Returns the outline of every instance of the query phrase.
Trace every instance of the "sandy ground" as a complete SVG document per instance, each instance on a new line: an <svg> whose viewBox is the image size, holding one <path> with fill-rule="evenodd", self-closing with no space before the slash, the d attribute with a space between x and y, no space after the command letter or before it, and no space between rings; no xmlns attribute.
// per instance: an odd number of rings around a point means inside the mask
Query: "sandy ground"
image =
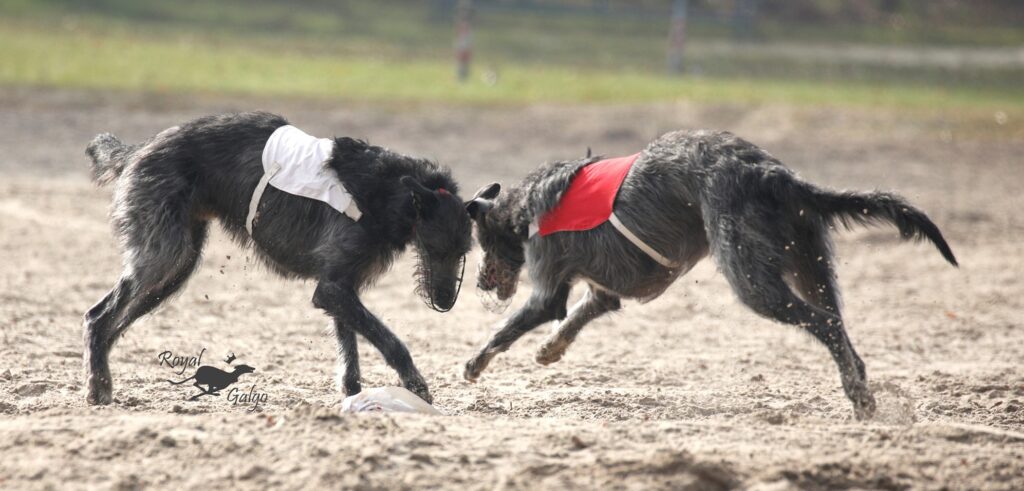
<svg viewBox="0 0 1024 491"><path fill-rule="evenodd" d="M458 109L433 106L383 108L302 101L193 98L6 89L0 96L0 488L342 487L347 488L674 488L678 489L971 488L1024 488L1024 279L1024 220L1020 214L1024 125L935 114L773 106L740 107L675 104L634 107L557 107ZM954 270L929 245L900 243L891 228L844 233L838 241L839 270L850 334L865 361L880 407L877 419L857 423L826 350L796 330L758 318L738 304L711 262L704 262L650 305L628 303L622 313L589 325L561 362L544 368L532 360L546 327L525 337L473 386L461 380L459 370L499 319L482 308L469 281L454 311L434 314L412 294L410 259L402 259L364 301L406 341L446 416L341 414L333 385L334 341L325 330L327 319L309 304L314 284L281 280L262 270L218 231L207 249L204 265L181 295L134 326L112 354L116 404L100 408L86 406L82 389L80 317L116 280L121 262L106 221L110 189L96 189L87 179L84 146L95 133L108 130L134 140L198 114L259 107L279 111L311 133L361 136L404 152L428 155L452 166L467 192L491 180L511 181L545 160L582 155L588 145L607 156L632 152L662 131L698 127L728 128L765 147L814 182L835 187L895 188L931 214L946 234L963 266ZM158 362L161 351L193 357L205 348L203 363L226 367L222 359L230 351L257 370L236 385L268 396L257 412L221 397L187 402L188 390L164 382L184 377ZM364 387L393 384L397 378L364 342Z"/></svg>

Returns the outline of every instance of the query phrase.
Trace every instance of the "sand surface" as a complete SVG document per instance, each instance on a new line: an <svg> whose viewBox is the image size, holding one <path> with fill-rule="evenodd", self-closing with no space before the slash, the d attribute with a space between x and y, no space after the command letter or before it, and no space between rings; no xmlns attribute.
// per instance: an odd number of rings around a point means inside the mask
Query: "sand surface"
<svg viewBox="0 0 1024 491"><path fill-rule="evenodd" d="M7 89L0 99L0 488L315 488L662 488L685 489L968 488L1024 488L1024 250L1023 246L1024 124L997 118L850 109L668 104L645 106L454 109L438 106L380 108L338 103L154 96ZM207 249L203 265L182 294L134 325L112 354L115 404L89 408L83 395L81 315L110 288L120 272L120 258L106 219L111 190L89 183L83 147L100 130L135 140L199 114L258 108L277 110L314 135L354 135L408 153L427 155L452 166L466 194L491 180L510 182L545 160L581 156L588 145L606 156L630 153L664 131L705 126L731 130L764 147L815 183L836 187L896 189L929 213L944 231L963 267L951 268L930 245L901 243L894 228L862 229L838 237L839 273L850 334L865 363L880 406L874 421L855 422L827 350L797 330L758 318L737 303L711 261L703 262L652 304L627 302L622 312L589 325L561 362L545 368L532 361L547 326L526 336L472 385L460 379L461 368L500 318L484 310L473 289L476 256L471 257L462 297L452 313L436 314L412 294L410 257L402 259L363 299L406 342L446 416L343 414L333 382L335 344L324 316L310 304L314 284L276 279L217 231ZM202 363L224 367L228 352L257 370L236 384L241 391L267 394L257 411L220 397L187 402L188 389L165 381L187 377L159 363L160 352L193 357L205 348ZM367 343L361 345L364 387L394 384L397 378ZM522 285L517 305L530 289Z"/></svg>

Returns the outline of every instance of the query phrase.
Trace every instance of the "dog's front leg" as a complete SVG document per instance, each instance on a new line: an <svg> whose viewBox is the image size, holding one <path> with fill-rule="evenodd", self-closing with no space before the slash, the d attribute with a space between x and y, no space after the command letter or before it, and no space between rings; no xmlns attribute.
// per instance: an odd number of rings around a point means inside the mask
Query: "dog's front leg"
<svg viewBox="0 0 1024 491"><path fill-rule="evenodd" d="M536 361L541 364L546 365L559 361L572 343L584 325L608 312L618 310L621 306L620 300L617 296L590 288L581 300L571 308L566 318L558 325L556 330L542 345L536 356Z"/></svg>
<svg viewBox="0 0 1024 491"><path fill-rule="evenodd" d="M498 330L476 356L466 363L463 375L467 381L475 382L483 371L497 354L508 350L510 346L524 334L544 323L565 317L565 308L570 288L569 284L562 284L553 290L535 289L530 298L524 306L501 324Z"/></svg>
<svg viewBox="0 0 1024 491"><path fill-rule="evenodd" d="M356 333L335 319L333 323L338 345L338 361L337 384L346 396L355 395L361 391L361 377Z"/></svg>
<svg viewBox="0 0 1024 491"><path fill-rule="evenodd" d="M378 349L387 362L398 374L404 387L413 392L428 402L433 402L426 383L414 364L412 358L404 344L360 302L354 286L337 281L321 281L317 286L313 300L315 306L327 312L334 320L336 324L362 336ZM358 374L357 358L346 358L346 372L350 371L347 364L357 365L352 369L352 374ZM350 353L346 345L348 341L339 334L339 342L346 356Z"/></svg>

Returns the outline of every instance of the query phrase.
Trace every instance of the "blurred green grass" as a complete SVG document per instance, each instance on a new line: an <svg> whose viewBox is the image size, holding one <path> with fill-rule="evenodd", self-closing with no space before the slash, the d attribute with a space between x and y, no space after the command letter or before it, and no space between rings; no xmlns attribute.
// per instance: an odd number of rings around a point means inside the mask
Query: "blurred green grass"
<svg viewBox="0 0 1024 491"><path fill-rule="evenodd" d="M576 20L523 18L520 14L482 16L477 24L475 77L466 84L455 83L451 50L452 28L448 21L431 22L427 3L391 2L351 2L342 6L326 1L308 0L295 4L257 0L207 2L194 0L137 2L121 0L58 1L0 0L0 84L179 92L207 92L333 98L376 101L511 104L535 102L643 102L680 99L714 102L783 102L803 104L844 104L934 108L1024 108L1024 95L1016 86L1019 72L973 75L969 80L952 80L948 73L910 73L881 69L821 67L788 60L730 58L711 59L689 52L687 62L704 68L701 76L672 77L661 75L665 34L641 20L611 23L591 16ZM498 83L485 84L480 73L494 71Z"/></svg>

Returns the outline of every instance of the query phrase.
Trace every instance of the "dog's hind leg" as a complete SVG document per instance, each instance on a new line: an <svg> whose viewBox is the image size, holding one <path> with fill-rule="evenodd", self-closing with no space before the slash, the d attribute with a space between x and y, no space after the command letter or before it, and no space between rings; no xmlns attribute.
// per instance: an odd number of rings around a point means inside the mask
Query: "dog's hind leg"
<svg viewBox="0 0 1024 491"><path fill-rule="evenodd" d="M509 318L504 321L499 329L479 352L476 356L466 363L463 374L466 381L475 382L483 371L497 354L508 350L511 345L523 335L544 323L566 317L565 309L571 287L567 282L550 289L536 286L530 298L524 306Z"/></svg>
<svg viewBox="0 0 1024 491"><path fill-rule="evenodd" d="M206 234L206 224L198 222L193 225L191 244L171 261L151 261L144 273L136 268L128 268L113 290L86 314L84 324L85 346L85 362L87 373L87 401L91 404L107 404L112 402L112 382L108 364L109 353L116 341L136 319L148 313L181 288L195 269Z"/></svg>
<svg viewBox="0 0 1024 491"><path fill-rule="evenodd" d="M840 296L835 281L835 272L833 268L832 245L828 237L826 229L811 224L794 226L795 240L791 240L784 268L789 273L787 277L797 294L806 301L817 307L840 315Z"/></svg>
<svg viewBox="0 0 1024 491"><path fill-rule="evenodd" d="M169 252L174 260L149 262L152 272L138 276L145 279L142 283L141 294L135 297L127 307L117 327L108 340L108 350L134 321L150 312L167 299L177 293L192 275L199 263L200 256L207 236L208 222L195 220L191 224L186 239L178 244L179 250Z"/></svg>
<svg viewBox="0 0 1024 491"><path fill-rule="evenodd" d="M91 404L109 404L112 400L112 382L108 362L109 349L107 341L109 335L133 293L134 284L130 277L122 277L111 291L85 314L83 325L84 343L83 359L86 372L87 402Z"/></svg>
<svg viewBox="0 0 1024 491"><path fill-rule="evenodd" d="M115 203L114 223L125 246L125 269L116 287L85 315L84 328L87 402L91 404L109 404L112 400L112 382L109 369L109 353L114 343L133 321L149 312L174 293L184 284L195 268L206 236L207 223L191 216L191 186L186 180L173 174L174 169L156 162L136 172L154 174L143 177L129 176ZM158 180L162 186L151 189Z"/></svg>
<svg viewBox="0 0 1024 491"><path fill-rule="evenodd" d="M853 404L856 416L860 419L871 416L875 409L875 401L861 373L862 364L852 347L841 318L837 313L813 306L796 295L784 281L785 274L781 261L784 250L780 241L777 245L770 234L747 229L740 233L734 233L735 224L744 222L719 216L717 229L711 240L713 251L721 269L741 301L760 315L782 322L802 327L827 347L838 367L844 391Z"/></svg>
<svg viewBox="0 0 1024 491"><path fill-rule="evenodd" d="M832 249L825 230L810 233L803 242L798 242L792 248L791 264L788 265L789 279L796 293L809 303L842 319L840 294L835 280L836 276L832 264ZM850 342L850 349L860 377L866 381L866 372L864 363Z"/></svg>
<svg viewBox="0 0 1024 491"><path fill-rule="evenodd" d="M536 355L536 361L541 364L546 365L559 361L567 349L573 342L584 325L606 313L617 310L622 307L619 297L591 287L585 294L569 311L565 319L559 323L556 330L543 344Z"/></svg>

